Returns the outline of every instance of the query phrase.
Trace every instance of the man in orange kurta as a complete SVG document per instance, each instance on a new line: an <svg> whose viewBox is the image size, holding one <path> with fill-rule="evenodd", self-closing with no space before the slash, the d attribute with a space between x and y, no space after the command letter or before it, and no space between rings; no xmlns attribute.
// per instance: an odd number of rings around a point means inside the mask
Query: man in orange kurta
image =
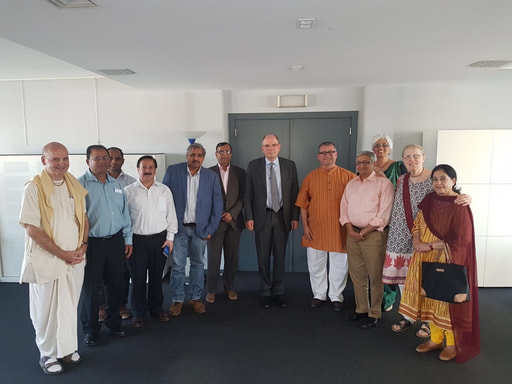
<svg viewBox="0 0 512 384"><path fill-rule="evenodd" d="M300 207L304 233L302 240L302 246L307 248L308 267L313 295L311 307L315 308L321 305L329 297L335 311L341 311L344 298L342 293L347 283L348 269L347 256L345 247L346 237L345 229L339 224L339 206L347 183L357 176L353 173L336 165L337 153L335 145L331 142L324 142L319 145L318 156L320 167L309 173L304 179L296 201L296 206ZM327 259L329 259L329 271L327 267Z"/></svg>

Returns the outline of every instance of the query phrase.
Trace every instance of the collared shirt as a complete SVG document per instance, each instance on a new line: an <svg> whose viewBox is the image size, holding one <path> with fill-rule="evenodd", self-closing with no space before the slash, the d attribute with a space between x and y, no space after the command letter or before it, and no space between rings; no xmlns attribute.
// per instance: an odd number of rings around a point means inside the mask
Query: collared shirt
<svg viewBox="0 0 512 384"><path fill-rule="evenodd" d="M201 167L194 176L192 175L187 165L187 199L184 216L184 223L196 223L196 215L197 197L199 185Z"/></svg>
<svg viewBox="0 0 512 384"><path fill-rule="evenodd" d="M131 221L124 192L121 186L115 179L108 175L105 183L100 182L92 173L88 168L85 173L77 179L89 192L86 198L86 206L89 222L89 237L104 237L113 235L122 230L124 239L126 245L132 245L132 234Z"/></svg>
<svg viewBox="0 0 512 384"><path fill-rule="evenodd" d="M173 195L169 188L163 184L155 181L148 190L138 179L136 182L125 188L126 197L132 222L133 233L140 235L151 235L166 231L167 233L166 239L173 241L175 233L178 231L178 222L175 209Z"/></svg>
<svg viewBox="0 0 512 384"><path fill-rule="evenodd" d="M125 173L121 170L121 172L117 178L114 178L118 181L122 188L124 188L129 185L137 181L137 179Z"/></svg>
<svg viewBox="0 0 512 384"><path fill-rule="evenodd" d="M279 205L282 206L282 201L281 178L281 174L280 169L279 158L277 158L272 162L265 157L266 178L267 182L266 184L267 196L266 203L268 208L272 208L271 189L271 171L272 163L275 164L276 179L277 181L279 201Z"/></svg>
<svg viewBox="0 0 512 384"><path fill-rule="evenodd" d="M369 177L363 180L359 177L352 179L347 185L340 204L340 222L342 226L348 222L362 229L368 225L376 226L378 231L383 231L384 227L388 225L390 218L394 195L394 189L392 184L385 176L377 176L373 170Z"/></svg>
<svg viewBox="0 0 512 384"><path fill-rule="evenodd" d="M296 206L306 209L308 214L308 224L313 234L311 241L303 236L301 245L305 247L311 247L315 249L331 252L346 252L345 242L346 237L344 228L340 226L339 219L340 212L339 208L345 188L349 181L358 176L353 173L336 165L333 169L326 170L320 167L309 173L304 179L297 197Z"/></svg>
<svg viewBox="0 0 512 384"><path fill-rule="evenodd" d="M229 178L230 165L228 165L226 171L224 171L224 170L220 164L218 164L219 169L222 182L225 194L226 192L227 194L227 190Z"/></svg>

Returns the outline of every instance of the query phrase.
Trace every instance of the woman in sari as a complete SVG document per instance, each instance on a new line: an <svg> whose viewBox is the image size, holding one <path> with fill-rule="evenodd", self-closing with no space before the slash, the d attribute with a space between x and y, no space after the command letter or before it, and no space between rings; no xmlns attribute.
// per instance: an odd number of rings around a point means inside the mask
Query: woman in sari
<svg viewBox="0 0 512 384"><path fill-rule="evenodd" d="M407 170L402 161L395 161L390 158L390 155L393 147L393 143L390 137L385 134L379 134L374 137L372 143L372 149L375 154L377 159L373 166L375 173L382 173L396 186L397 181L401 175L407 173ZM384 293L382 307L383 311L388 311L392 310L398 291L398 286L394 283L389 283L384 281Z"/></svg>
<svg viewBox="0 0 512 384"><path fill-rule="evenodd" d="M416 347L417 352L423 353L435 350L442 350L438 358L444 361L456 359L457 362L463 362L478 355L480 351L480 334L478 304L478 293L473 219L470 207L453 204L460 191L456 186L457 177L454 169L450 165L442 164L435 167L432 173L433 193L428 194L419 205L419 211L412 229L413 237L414 255L410 264L399 309L399 313L412 319L430 322L431 334L430 340ZM421 263L435 261L438 255L440 262L446 262L445 245L447 243L453 263L466 266L470 295L470 301L454 304L431 299L421 295Z"/></svg>

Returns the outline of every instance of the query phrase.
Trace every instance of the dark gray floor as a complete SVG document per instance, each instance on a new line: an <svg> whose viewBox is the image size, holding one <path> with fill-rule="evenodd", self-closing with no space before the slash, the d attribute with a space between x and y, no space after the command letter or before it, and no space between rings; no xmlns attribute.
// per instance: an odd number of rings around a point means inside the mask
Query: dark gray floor
<svg viewBox="0 0 512 384"><path fill-rule="evenodd" d="M480 289L480 311L482 331L482 352L480 356L463 364L438 361L437 353L417 354L413 348L422 341L410 330L397 335L388 328L398 317L396 310L386 313L376 329L364 330L356 323L343 321L344 314L353 310L353 297L351 289L347 289L344 313L334 313L328 305L317 309L309 309L310 291L307 274L287 274L288 308L262 309L259 304L257 273L243 272L238 277L240 298L239 302L230 302L221 294L216 303L208 306L207 314L197 315L189 308L184 308L183 315L166 323L159 323L148 319L145 326L139 329L129 328L129 336L115 340L104 328L100 335L100 344L93 348L83 346L81 330L79 334L80 350L83 360L78 366L66 367L64 374L50 377L44 375L38 365L38 352L34 342L34 334L28 312L28 286L9 283L0 283L0 301L4 309L0 321L0 383L161 383L221 383L225 384L278 383L382 383L411 384L434 383L512 383L512 288ZM169 304L168 285L164 284L167 308Z"/></svg>

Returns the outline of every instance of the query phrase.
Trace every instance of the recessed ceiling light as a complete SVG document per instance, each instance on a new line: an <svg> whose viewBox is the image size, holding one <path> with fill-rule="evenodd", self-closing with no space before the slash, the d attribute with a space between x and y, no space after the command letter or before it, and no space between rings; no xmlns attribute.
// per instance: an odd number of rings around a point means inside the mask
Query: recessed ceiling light
<svg viewBox="0 0 512 384"><path fill-rule="evenodd" d="M93 1L89 0L48 0L51 2L55 5L61 8L72 8L91 7L97 7L97 6Z"/></svg>
<svg viewBox="0 0 512 384"><path fill-rule="evenodd" d="M304 70L304 66L300 65L291 65L290 68L291 71L296 72L302 71Z"/></svg>
<svg viewBox="0 0 512 384"><path fill-rule="evenodd" d="M470 64L469 67L478 68L499 68L505 65L512 63L511 61L501 60L488 60L484 61L478 61Z"/></svg>
<svg viewBox="0 0 512 384"><path fill-rule="evenodd" d="M306 18L302 19L297 19L297 28L300 29L312 29L315 23L315 19L313 18Z"/></svg>

